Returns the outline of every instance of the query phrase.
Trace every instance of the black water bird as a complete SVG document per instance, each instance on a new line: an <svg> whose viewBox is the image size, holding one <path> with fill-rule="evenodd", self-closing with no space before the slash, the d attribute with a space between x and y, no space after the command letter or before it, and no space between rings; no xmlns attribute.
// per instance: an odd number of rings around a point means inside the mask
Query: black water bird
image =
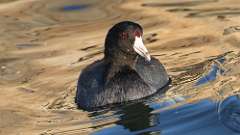
<svg viewBox="0 0 240 135"><path fill-rule="evenodd" d="M170 79L165 69L161 63L155 58L151 57L148 51L144 45L142 38L143 34L143 29L139 24L132 22L128 21L124 21L114 25L108 32L106 37L105 42L104 58L91 64L84 69L82 71L78 81L77 90L75 101L79 107L87 110L92 108L104 106L109 104L118 103L134 100L149 96L155 93L162 88L167 85Z"/></svg>

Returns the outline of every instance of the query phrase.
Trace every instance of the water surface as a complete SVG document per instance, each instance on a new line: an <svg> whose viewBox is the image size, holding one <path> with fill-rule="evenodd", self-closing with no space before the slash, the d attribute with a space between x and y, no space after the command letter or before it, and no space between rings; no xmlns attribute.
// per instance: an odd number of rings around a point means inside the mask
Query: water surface
<svg viewBox="0 0 240 135"><path fill-rule="evenodd" d="M200 134L215 135L234 135L239 134L239 96L230 96L240 94L240 49L239 24L240 0L152 0L144 0L140 1L134 0L125 1L121 0L40 0L0 0L0 79L0 134L6 135L55 135L118 134L165 134L196 135ZM124 20L129 20L137 22L143 26L145 44L151 55L157 58L162 62L172 79L171 83L164 93L159 93L146 99L102 109L94 112L88 112L76 107L74 100L76 92L76 84L80 73L86 66L103 57L104 40L107 32L112 25Z"/></svg>

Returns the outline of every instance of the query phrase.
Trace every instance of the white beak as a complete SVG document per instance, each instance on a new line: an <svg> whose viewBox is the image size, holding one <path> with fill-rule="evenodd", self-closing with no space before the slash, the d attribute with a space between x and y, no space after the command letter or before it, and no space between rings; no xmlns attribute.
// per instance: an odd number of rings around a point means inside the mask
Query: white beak
<svg viewBox="0 0 240 135"><path fill-rule="evenodd" d="M151 61L151 57L143 43L142 37L140 37L142 36L138 37L136 35L133 47L134 51L138 53L140 56L144 57L147 61Z"/></svg>

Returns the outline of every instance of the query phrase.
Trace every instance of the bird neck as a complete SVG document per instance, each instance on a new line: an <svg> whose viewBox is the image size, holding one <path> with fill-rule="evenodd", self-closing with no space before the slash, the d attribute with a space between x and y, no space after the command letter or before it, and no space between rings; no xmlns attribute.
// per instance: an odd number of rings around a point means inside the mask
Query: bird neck
<svg viewBox="0 0 240 135"><path fill-rule="evenodd" d="M106 53L104 58L106 62L107 61L112 65L114 65L120 67L125 66L129 66L131 67L135 65L137 57L139 56L135 54L131 54L122 50L118 49L117 51L113 50L111 53L107 53L110 55L106 55Z"/></svg>
<svg viewBox="0 0 240 135"><path fill-rule="evenodd" d="M136 62L137 58L137 56L133 56L129 55L129 56L124 55L120 55L121 57L114 56L110 58L109 58L106 60L104 61L107 61L108 64L111 65L110 69L115 69L113 70L117 69L121 69L123 67L128 67L132 68L135 67Z"/></svg>
<svg viewBox="0 0 240 135"><path fill-rule="evenodd" d="M110 80L118 73L124 70L125 69L130 69L134 70L135 68L136 61L138 56L131 56L121 55L117 55L122 57L115 57L117 58L111 57L111 59L106 59L105 62L107 63L108 67L105 73L105 81L106 83Z"/></svg>

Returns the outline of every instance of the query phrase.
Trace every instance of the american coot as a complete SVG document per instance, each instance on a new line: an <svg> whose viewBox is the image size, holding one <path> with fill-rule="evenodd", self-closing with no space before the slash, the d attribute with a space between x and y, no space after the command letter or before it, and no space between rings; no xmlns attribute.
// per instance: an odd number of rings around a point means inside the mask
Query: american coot
<svg viewBox="0 0 240 135"><path fill-rule="evenodd" d="M104 58L91 64L82 70L80 77L78 81L77 91L75 101L79 107L88 110L97 107L103 106L114 103L119 103L133 100L142 98L151 95L156 92L161 88L165 86L169 82L169 78L162 64L155 58L151 57L143 43L142 36L143 32L142 27L138 24L133 22L127 21L123 21L113 26L108 32L105 42Z"/></svg>

